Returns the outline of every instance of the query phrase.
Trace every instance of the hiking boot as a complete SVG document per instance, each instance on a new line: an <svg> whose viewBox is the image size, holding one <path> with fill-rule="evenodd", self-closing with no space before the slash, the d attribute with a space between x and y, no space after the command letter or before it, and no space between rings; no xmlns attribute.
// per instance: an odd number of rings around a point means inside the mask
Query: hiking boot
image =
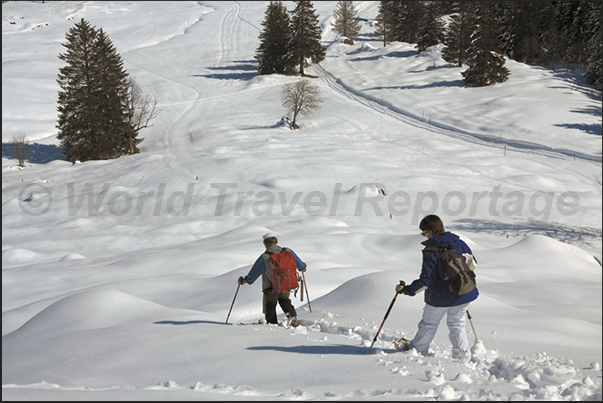
<svg viewBox="0 0 603 403"><path fill-rule="evenodd" d="M289 325L293 327L295 327L299 326L299 324L296 317L294 317L290 319Z"/></svg>
<svg viewBox="0 0 603 403"><path fill-rule="evenodd" d="M410 347L411 341L405 338L400 338L394 343L397 350L400 351L409 351L410 349Z"/></svg>

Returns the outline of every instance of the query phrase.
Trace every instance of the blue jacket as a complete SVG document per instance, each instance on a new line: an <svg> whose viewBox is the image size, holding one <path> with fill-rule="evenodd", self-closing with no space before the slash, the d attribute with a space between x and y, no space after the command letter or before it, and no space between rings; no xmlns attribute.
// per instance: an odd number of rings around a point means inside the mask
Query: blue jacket
<svg viewBox="0 0 603 403"><path fill-rule="evenodd" d="M244 277L247 283L251 285L262 275L262 291L272 287L271 275L267 261L269 255L267 252L274 254L279 253L284 249L276 245L271 247L256 260L248 275ZM303 270L307 268L307 266L296 254L293 250L286 248L288 250L292 253L298 270Z"/></svg>
<svg viewBox="0 0 603 403"><path fill-rule="evenodd" d="M423 251L423 260L421 273L419 278L403 289L403 294L410 296L414 296L421 291L425 291L425 303L435 307L451 307L465 304L475 300L479 294L477 287L469 293L459 297L449 292L438 274L438 253L433 251ZM425 246L430 246L443 247L452 246L461 256L465 253L473 254L468 245L456 235L450 232L446 232L436 237L427 240L422 243Z"/></svg>

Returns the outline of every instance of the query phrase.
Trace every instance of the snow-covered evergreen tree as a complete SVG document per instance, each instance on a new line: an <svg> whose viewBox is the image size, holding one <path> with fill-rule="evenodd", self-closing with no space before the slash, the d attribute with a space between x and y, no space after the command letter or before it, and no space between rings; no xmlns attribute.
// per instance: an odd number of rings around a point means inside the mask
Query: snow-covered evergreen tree
<svg viewBox="0 0 603 403"><path fill-rule="evenodd" d="M467 62L467 52L470 46L474 23L470 18L475 15L472 12L472 2L468 1L460 1L456 12L451 16L451 20L446 30L444 42L445 45L442 51L442 55L443 59L452 64L461 67Z"/></svg>
<svg viewBox="0 0 603 403"><path fill-rule="evenodd" d="M473 87L478 87L491 85L504 82L509 78L510 71L505 65L505 59L502 53L502 44L500 40L500 34L501 30L500 23L497 17L496 2L490 1L484 1L482 2L474 2L475 17L470 17L475 23L468 53L467 65L470 67L462 73L466 85Z"/></svg>
<svg viewBox="0 0 603 403"><path fill-rule="evenodd" d="M314 6L311 1L295 1L297 7L292 11L291 22L291 32L288 43L291 61L299 67L299 71L302 76L305 74L304 68L310 65L310 61L314 64L320 63L326 56L326 49L321 45L322 32Z"/></svg>
<svg viewBox="0 0 603 403"><path fill-rule="evenodd" d="M418 43L419 33L421 29L421 25L425 12L425 5L423 1L403 0L393 1L393 6L392 8L395 27L394 40L397 41L409 43Z"/></svg>
<svg viewBox="0 0 603 403"><path fill-rule="evenodd" d="M262 75L271 74L292 74L294 70L294 66L289 56L289 49L288 44L291 32L290 19L288 11L281 1L271 1L266 10L264 19L262 23L263 29L259 36L260 44L256 50L255 57L258 62L258 74Z"/></svg>
<svg viewBox="0 0 603 403"><path fill-rule="evenodd" d="M562 37L563 52L562 55L566 63L575 63L579 66L583 66L587 63L588 55L587 50L590 37L586 31L588 24L588 19L591 1L561 1L557 3L556 18Z"/></svg>
<svg viewBox="0 0 603 403"><path fill-rule="evenodd" d="M599 2L591 2L590 5L591 9L588 15L588 20L587 24L588 30L588 34L591 38L588 44L588 67L585 76L588 82L596 87L599 91L603 91L603 72L602 68L603 60L602 21L603 3Z"/></svg>
<svg viewBox="0 0 603 403"><path fill-rule="evenodd" d="M550 36L555 23L554 16L554 3L549 1L508 1L500 3L500 12L503 28L502 32L503 50L511 59L521 62L532 64L545 63L555 49L548 44L544 47L544 39Z"/></svg>
<svg viewBox="0 0 603 403"><path fill-rule="evenodd" d="M424 4L424 11L417 39L417 47L419 54L428 48L443 42L444 36L444 22L440 11L439 2L435 1L426 1Z"/></svg>
<svg viewBox="0 0 603 403"><path fill-rule="evenodd" d="M395 24L393 13L393 9L394 1L380 1L378 12L376 19L375 34L376 37L383 39L384 47L389 43L394 40Z"/></svg>

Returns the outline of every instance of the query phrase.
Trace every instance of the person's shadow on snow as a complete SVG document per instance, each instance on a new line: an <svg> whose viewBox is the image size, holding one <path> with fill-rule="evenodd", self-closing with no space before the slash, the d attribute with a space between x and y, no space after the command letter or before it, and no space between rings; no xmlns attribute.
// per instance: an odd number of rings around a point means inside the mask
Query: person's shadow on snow
<svg viewBox="0 0 603 403"><path fill-rule="evenodd" d="M258 351L263 351L270 350L290 353L320 355L368 355L368 349L363 346L339 345L319 345L315 346L305 345L288 347L276 346L264 346L248 347L247 350Z"/></svg>
<svg viewBox="0 0 603 403"><path fill-rule="evenodd" d="M220 322L203 320L181 321L177 321L167 320L165 321L160 321L154 322L154 324L171 325L179 326L182 325L205 324L218 325L225 325L225 323L224 322Z"/></svg>

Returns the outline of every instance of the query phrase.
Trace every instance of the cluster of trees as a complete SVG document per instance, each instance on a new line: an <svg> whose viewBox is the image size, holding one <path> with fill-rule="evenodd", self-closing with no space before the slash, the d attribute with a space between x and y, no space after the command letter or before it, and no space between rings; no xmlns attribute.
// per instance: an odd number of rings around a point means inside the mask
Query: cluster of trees
<svg viewBox="0 0 603 403"><path fill-rule="evenodd" d="M602 1L380 1L375 34L383 40L384 46L393 41L415 43L419 53L439 43L444 44L442 57L451 64L469 67L461 75L468 86L485 86L506 81L510 74L505 65L504 54L516 61L537 65L573 64L586 69L585 78L602 91L602 39L601 23ZM157 116L156 101L143 93L123 67L123 61L105 32L92 26L83 19L66 33L65 53L58 56L67 65L59 70L57 81L61 89L58 95L58 138L68 160L72 162L112 158L140 152L138 145L144 140L137 135ZM295 1L295 7L290 13L281 1L271 1L266 11L256 55L259 74L305 75L305 67L323 61L327 52L321 43L321 30L315 8L311 1ZM321 102L317 97L318 89L304 80L294 85L286 86L283 92L283 103L293 118L292 128L298 128L295 121L298 114L308 115L317 110ZM353 1L338 1L334 16L333 30L350 40L359 34L361 27ZM450 24L444 24L443 15L450 15Z"/></svg>
<svg viewBox="0 0 603 403"><path fill-rule="evenodd" d="M506 81L510 72L505 66L504 54L515 61L536 65L574 65L586 71L585 77L589 83L602 91L602 33L601 24L602 2L596 1L381 1L375 34L384 40L384 46L393 41L415 43L419 52L437 44L445 44L442 57L451 64L470 67L463 74L464 80L468 86L483 86ZM443 15L450 15L450 22L447 26L443 20Z"/></svg>
<svg viewBox="0 0 603 403"><path fill-rule="evenodd" d="M311 1L295 1L295 7L290 13L281 1L271 1L265 13L265 17L262 23L263 29L259 36L260 44L256 51L255 57L258 62L258 71L259 75L276 74L294 75L298 71L300 75L305 76L304 68L310 65L311 61L314 65L325 59L326 51L321 42L322 32L315 9Z"/></svg>
<svg viewBox="0 0 603 403"><path fill-rule="evenodd" d="M254 56L258 62L258 75L264 75L273 74L294 75L299 73L302 77L306 76L305 67L321 62L326 57L326 49L321 45L322 32L315 9L311 1L295 1L295 7L290 13L281 1L271 1L266 10L262 24L263 28L259 36L260 43ZM296 122L298 115L310 116L318 110L322 101L318 96L319 88L313 85L305 78L295 83L286 84L283 89L282 96L283 105L288 115L286 122L292 130L300 129Z"/></svg>
<svg viewBox="0 0 603 403"><path fill-rule="evenodd" d="M67 64L59 70L57 81L61 89L58 95L58 112L57 135L66 158L72 162L116 158L122 155L140 153L138 146L144 139L138 137L140 130L149 126L150 121L157 116L156 101L143 93L123 67L123 61L105 32L92 26L83 19L66 33L65 52L57 56Z"/></svg>

